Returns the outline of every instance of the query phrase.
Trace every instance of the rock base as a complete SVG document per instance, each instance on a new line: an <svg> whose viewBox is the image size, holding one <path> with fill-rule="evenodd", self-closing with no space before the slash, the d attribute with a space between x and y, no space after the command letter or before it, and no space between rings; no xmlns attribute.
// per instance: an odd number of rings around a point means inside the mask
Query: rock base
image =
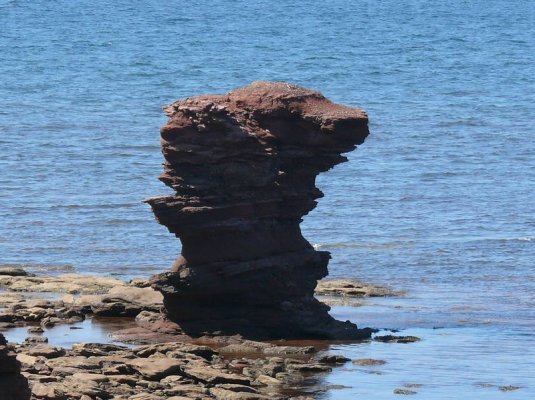
<svg viewBox="0 0 535 400"><path fill-rule="evenodd" d="M327 274L327 266L329 254L325 252L306 251L299 253L264 259L260 262L237 263L218 268L189 269L184 267L177 272L170 272L157 275L150 282L164 294L164 305L168 318L177 323L186 334L193 337L216 334L235 335L257 340L290 339L362 340L371 337L371 329L358 329L354 323L337 321L328 314L330 307L317 300L313 295L317 281ZM271 296L266 296L266 287L270 289Z"/></svg>

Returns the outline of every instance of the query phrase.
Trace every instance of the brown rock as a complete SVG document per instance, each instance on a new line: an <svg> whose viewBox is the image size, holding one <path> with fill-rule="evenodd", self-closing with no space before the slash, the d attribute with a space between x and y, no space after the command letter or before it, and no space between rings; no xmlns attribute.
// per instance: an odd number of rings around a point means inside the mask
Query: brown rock
<svg viewBox="0 0 535 400"><path fill-rule="evenodd" d="M191 400L191 397L179 396L174 396L167 398L167 400Z"/></svg>
<svg viewBox="0 0 535 400"><path fill-rule="evenodd" d="M222 389L238 392L258 393L259 392L255 389L249 386L236 384L219 384L215 386Z"/></svg>
<svg viewBox="0 0 535 400"><path fill-rule="evenodd" d="M315 373L328 372L332 371L332 368L328 366L320 364L293 364L287 368L290 371L295 371L305 373Z"/></svg>
<svg viewBox="0 0 535 400"><path fill-rule="evenodd" d="M263 353L267 355L299 355L310 354L316 352L316 349L312 346L276 346L263 349Z"/></svg>
<svg viewBox="0 0 535 400"><path fill-rule="evenodd" d="M415 391L410 390L406 389L396 389L392 392L395 394L404 395L413 395L418 393Z"/></svg>
<svg viewBox="0 0 535 400"><path fill-rule="evenodd" d="M158 396L148 393L140 393L129 397L129 400L164 400L164 398L160 396Z"/></svg>
<svg viewBox="0 0 535 400"><path fill-rule="evenodd" d="M146 378L150 380L159 380L167 376L181 371L182 363L178 360L166 358L139 358L127 362L127 365L134 369Z"/></svg>
<svg viewBox="0 0 535 400"><path fill-rule="evenodd" d="M137 380L135 376L129 375L111 375L107 376L110 381L128 385L131 386L135 386L138 380Z"/></svg>
<svg viewBox="0 0 535 400"><path fill-rule="evenodd" d="M322 193L315 186L315 176L348 159L340 154L352 150L368 136L367 116L362 110L334 104L319 93L284 83L256 82L248 86L223 95L193 97L170 105L165 109L170 119L161 131L165 168L160 179L177 192L173 195L156 197L145 200L151 205L158 220L182 241L182 253L171 272L154 277L151 284L163 293L167 315L188 334L198 336L208 333L238 334L254 338L306 338L361 339L370 336L370 332L359 330L353 323L336 321L328 314L329 308L313 297L317 281L327 275L328 252L315 250L302 236L299 225L303 216L313 209Z"/></svg>
<svg viewBox="0 0 535 400"><path fill-rule="evenodd" d="M18 353L20 354L17 354L16 358L23 366L24 367L29 367L33 366L38 362L38 358L37 357L22 353Z"/></svg>
<svg viewBox="0 0 535 400"><path fill-rule="evenodd" d="M342 364L352 360L346 357L341 355L337 355L325 354L315 358L315 361L321 364Z"/></svg>
<svg viewBox="0 0 535 400"><path fill-rule="evenodd" d="M365 366L377 366L386 364L386 361L377 359L356 359L358 360L354 360L353 363L354 365Z"/></svg>
<svg viewBox="0 0 535 400"><path fill-rule="evenodd" d="M261 353L265 350L274 347L273 345L266 343L247 340L239 343L232 343L222 347L217 350L221 353L233 353L240 354L257 353Z"/></svg>
<svg viewBox="0 0 535 400"><path fill-rule="evenodd" d="M44 357L48 359L60 357L65 355L65 350L59 347L53 347L48 345L42 344L43 345L38 345L29 349L28 351L28 355L37 357L40 356Z"/></svg>
<svg viewBox="0 0 535 400"><path fill-rule="evenodd" d="M103 356L112 354L121 353L128 349L129 347L110 344L90 343L77 343L72 346L72 350L75 354L83 356Z"/></svg>
<svg viewBox="0 0 535 400"><path fill-rule="evenodd" d="M71 376L77 373L83 373L87 371L81 368L69 367L55 367L57 368L53 368L51 373L53 377L54 376L62 378Z"/></svg>
<svg viewBox="0 0 535 400"><path fill-rule="evenodd" d="M24 341L24 346L33 345L31 346L45 343L48 343L48 338L43 336L28 336Z"/></svg>
<svg viewBox="0 0 535 400"><path fill-rule="evenodd" d="M195 380L203 383L218 384L226 384L224 383L232 384L249 385L251 384L250 380L246 377L235 374L229 374L213 368L209 367L197 367L193 368L186 368L184 371L185 375Z"/></svg>
<svg viewBox="0 0 535 400"><path fill-rule="evenodd" d="M39 383L35 383L32 388L32 392L33 396L39 399L57 399L63 397L63 392L59 390L56 386L49 383L47 384Z"/></svg>
<svg viewBox="0 0 535 400"><path fill-rule="evenodd" d="M3 267L0 267L0 275L11 276L31 276L31 274L30 274L23 269L21 268L5 266L1 266Z"/></svg>
<svg viewBox="0 0 535 400"><path fill-rule="evenodd" d="M83 380L77 379L73 377L67 377L61 382L62 388L59 390L62 390L67 398L72 398L77 399L85 395L94 398L99 397L103 399L108 399L112 396L108 392L99 386L99 383L93 380Z"/></svg>
<svg viewBox="0 0 535 400"><path fill-rule="evenodd" d="M360 298L369 297L384 297L399 296L403 294L403 292L393 290L382 286L366 283L352 279L330 279L319 282L315 291L316 295L325 295Z"/></svg>
<svg viewBox="0 0 535 400"><path fill-rule="evenodd" d="M39 326L35 326L28 328L27 332L33 334L39 334L44 333L44 330Z"/></svg>
<svg viewBox="0 0 535 400"><path fill-rule="evenodd" d="M182 396L192 398L197 398L204 397L203 394L208 393L204 386L195 384L186 384L182 383L177 385L173 385L172 389L165 391L171 396Z"/></svg>
<svg viewBox="0 0 535 400"><path fill-rule="evenodd" d="M92 300L91 308L94 315L107 316L136 316L142 311L159 311L163 306L163 297L161 293L149 287L145 287L141 288L132 286L119 286L111 288L107 294L100 296L99 301Z"/></svg>
<svg viewBox="0 0 535 400"><path fill-rule="evenodd" d="M508 386L500 386L498 389L502 391L515 391L519 389L520 389L520 387L511 385L506 385Z"/></svg>
<svg viewBox="0 0 535 400"><path fill-rule="evenodd" d="M18 320L18 317L16 313L12 312L3 312L1 313L0 314L0 322L5 323L12 323Z"/></svg>
<svg viewBox="0 0 535 400"><path fill-rule="evenodd" d="M294 373L282 372L275 375L276 378L280 380L289 385L300 385L304 382L304 377L302 375Z"/></svg>
<svg viewBox="0 0 535 400"><path fill-rule="evenodd" d="M8 346L4 336L0 334L0 397L4 400L25 400L30 399L31 392L28 386L28 381L20 372L20 363L17 361L15 352Z"/></svg>
<svg viewBox="0 0 535 400"><path fill-rule="evenodd" d="M72 375L72 379L78 380L91 381L99 383L104 382L108 382L109 380L110 379L106 376L101 374L95 373L76 373Z"/></svg>
<svg viewBox="0 0 535 400"><path fill-rule="evenodd" d="M73 368L87 370L92 370L100 368L100 363L98 359L81 356L64 356L60 357L46 360L46 365L54 370L57 368Z"/></svg>
<svg viewBox="0 0 535 400"><path fill-rule="evenodd" d="M210 393L218 400L265 400L272 399L271 397L259 394L246 392L237 392L216 387L211 389L210 388Z"/></svg>
<svg viewBox="0 0 535 400"><path fill-rule="evenodd" d="M267 386L277 386L283 384L283 382L277 379L267 375L260 375L256 378L255 383L256 383Z"/></svg>
<svg viewBox="0 0 535 400"><path fill-rule="evenodd" d="M113 278L97 276L93 276L73 274L66 274L57 276L41 276L37 277L29 276L4 276L0 275L0 286L4 286L14 291L33 292L50 292L74 294L100 294L105 293L111 288L117 286L125 286L124 282Z"/></svg>
<svg viewBox="0 0 535 400"><path fill-rule="evenodd" d="M141 346L136 347L133 351L137 356L142 357L148 357L156 353L167 354L171 352L178 352L194 354L206 359L211 359L215 353L214 350L207 346L183 343L184 342L168 342L170 343L165 343Z"/></svg>
<svg viewBox="0 0 535 400"><path fill-rule="evenodd" d="M374 339L376 341L383 342L404 343L411 343L420 341L421 339L417 337L413 336L403 336L389 335L385 335L383 336L375 336Z"/></svg>

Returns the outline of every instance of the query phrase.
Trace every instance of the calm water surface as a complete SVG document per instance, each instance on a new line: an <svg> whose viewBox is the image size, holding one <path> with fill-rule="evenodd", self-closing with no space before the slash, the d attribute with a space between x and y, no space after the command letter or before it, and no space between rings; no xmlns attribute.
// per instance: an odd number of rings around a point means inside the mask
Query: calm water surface
<svg viewBox="0 0 535 400"><path fill-rule="evenodd" d="M356 277L408 291L407 298L376 301L359 309L336 308L335 314L365 325L407 330L425 340L406 346L375 343L337 348L357 358L370 357L388 360L378 376L351 365L326 377L326 383L343 384L352 388L326 392L325 399L371 398L386 399L399 397L391 392L404 383L423 384L415 398L437 399L478 398L535 399L535 297L534 138L535 92L535 3L526 0L378 1L189 1L0 1L0 263L46 272L74 271L141 277L166 269L180 252L179 242L156 222L142 198L169 192L156 178L162 170L158 130L165 120L160 107L179 98L204 93L221 93L259 79L289 81L321 91L334 101L364 107L370 115L372 135L346 163L319 177L318 184L327 195L303 223L304 235L320 249L332 251L331 276ZM481 383L521 386L521 390L506 393Z"/></svg>

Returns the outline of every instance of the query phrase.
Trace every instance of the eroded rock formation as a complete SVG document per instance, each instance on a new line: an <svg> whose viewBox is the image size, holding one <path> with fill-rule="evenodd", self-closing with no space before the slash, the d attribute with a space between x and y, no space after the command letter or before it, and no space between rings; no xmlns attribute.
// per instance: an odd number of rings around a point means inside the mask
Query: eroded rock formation
<svg viewBox="0 0 535 400"><path fill-rule="evenodd" d="M165 158L164 172L159 179L175 190L175 194L147 199L160 223L164 225L182 241L182 253L171 271L153 277L153 286L162 292L168 317L179 324L186 333L193 335L214 332L260 338L311 338L358 339L369 335L368 330L359 330L353 323L336 321L328 313L329 307L314 298L313 293L318 280L326 276L329 252L315 250L300 233L301 218L314 208L322 194L315 186L315 176L348 159L340 154L351 151L368 136L367 116L362 110L334 104L319 93L284 83L256 82L227 94L193 97L168 105L166 112L170 119L161 130L162 151Z"/></svg>
<svg viewBox="0 0 535 400"><path fill-rule="evenodd" d="M28 386L28 381L20 372L20 363L17 361L15 352L8 346L4 336L0 333L0 398L4 400L23 400L30 399L31 392Z"/></svg>

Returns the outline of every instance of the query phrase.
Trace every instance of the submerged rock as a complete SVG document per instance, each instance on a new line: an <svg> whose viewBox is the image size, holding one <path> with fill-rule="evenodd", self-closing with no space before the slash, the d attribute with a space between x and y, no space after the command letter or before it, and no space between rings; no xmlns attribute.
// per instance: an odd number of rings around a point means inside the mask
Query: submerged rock
<svg viewBox="0 0 535 400"><path fill-rule="evenodd" d="M396 389L392 392L395 394L404 395L413 395L418 393L415 391L410 390L406 389Z"/></svg>
<svg viewBox="0 0 535 400"><path fill-rule="evenodd" d="M520 387L511 385L506 385L508 386L500 386L498 389L502 391L514 391L520 389Z"/></svg>
<svg viewBox="0 0 535 400"><path fill-rule="evenodd" d="M403 336L389 335L386 335L382 336L375 336L373 339L376 341L388 343L392 342L395 343L410 343L417 342L421 340L419 337L411 336Z"/></svg>
<svg viewBox="0 0 535 400"><path fill-rule="evenodd" d="M165 110L171 118L161 131L162 152L165 158L164 171L160 179L175 190L176 194L147 199L160 223L164 225L182 241L182 252L172 271L153 277L152 286L162 292L167 315L189 335L201 335L207 333L239 334L256 338L298 338L361 339L370 336L369 330L359 330L353 323L336 321L328 313L329 307L314 298L314 289L318 280L326 276L329 252L315 250L302 235L299 227L302 217L314 208L322 194L315 186L315 176L348 159L340 154L351 151L368 136L368 118L363 110L333 104L319 93L284 83L257 82L227 94L193 97L169 105Z"/></svg>
<svg viewBox="0 0 535 400"><path fill-rule="evenodd" d="M377 359L371 359L367 358L369 359L358 359L353 361L353 364L361 366L377 366L386 364L386 361Z"/></svg>

